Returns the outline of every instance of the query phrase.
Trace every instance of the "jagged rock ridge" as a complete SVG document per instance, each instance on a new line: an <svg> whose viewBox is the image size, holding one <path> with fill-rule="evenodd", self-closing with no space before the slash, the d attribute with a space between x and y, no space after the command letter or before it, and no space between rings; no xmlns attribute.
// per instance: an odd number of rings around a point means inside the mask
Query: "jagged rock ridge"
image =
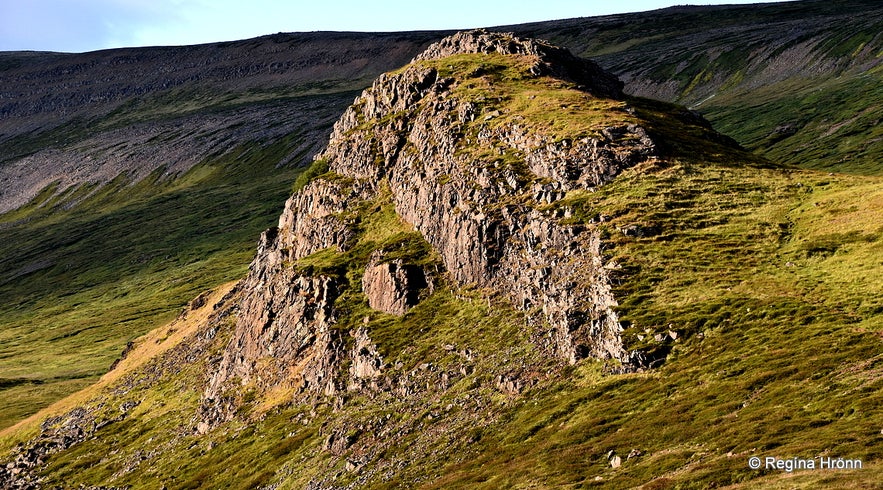
<svg viewBox="0 0 883 490"><path fill-rule="evenodd" d="M603 70L593 61L573 56L568 50L541 40L517 38L511 33L507 34L481 31L457 33L429 46L424 52L415 57L412 62L434 60L465 53L499 54L528 56L536 60L529 70L532 75L548 75L582 84L581 88L591 91L595 95L613 98L622 97L624 84L615 76Z"/></svg>
<svg viewBox="0 0 883 490"><path fill-rule="evenodd" d="M331 395L344 388L335 364L346 355L343 336L335 327L334 297L344 285L330 275L307 275L291 265L324 249L348 250L359 233L350 216L358 206L387 192L397 214L431 245L453 284L499 291L525 313L541 347L572 363L589 356L628 362L629 356L622 344L613 296L601 256L601 238L593 228L562 225L562 212L549 210L570 191L590 190L611 180L623 169L654 156L655 145L642 128L626 116L576 137L559 138L499 104L501 100L473 99L463 90L474 82L443 74L445 63L478 63L470 73L479 79L497 63L513 64L524 79L537 84L558 83L587 101L620 97L621 83L589 61L581 60L544 42L517 38L513 35L474 31L451 36L431 47L399 72L383 75L353 103L336 124L326 151L316 158L327 163L331 172L312 181L288 200L277 228L266 231L243 287L244 299L234 335L206 392L207 406L221 406L224 391L237 383L265 385L288 383L302 392ZM427 286L425 272L405 262L383 263L383 251L376 251L362 279L367 300L374 308L401 315L417 301L414 290ZM372 349L368 331L358 331L348 386L362 386L365 378L378 378L384 364Z"/></svg>

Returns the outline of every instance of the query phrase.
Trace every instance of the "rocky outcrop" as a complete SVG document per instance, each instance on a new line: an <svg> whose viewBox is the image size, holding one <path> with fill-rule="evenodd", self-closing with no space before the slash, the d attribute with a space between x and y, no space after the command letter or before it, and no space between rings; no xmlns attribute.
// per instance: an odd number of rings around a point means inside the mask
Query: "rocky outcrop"
<svg viewBox="0 0 883 490"><path fill-rule="evenodd" d="M226 392L250 385L259 389L287 383L300 390L331 395L337 391L334 376L334 366L342 346L337 333L331 329L335 322L333 304L338 292L337 284L333 278L324 276L313 277L300 274L284 262L278 245L280 236L275 228L262 234L257 257L242 285L243 297L234 335L209 383L206 393L206 404L230 409L222 401Z"/></svg>
<svg viewBox="0 0 883 490"><path fill-rule="evenodd" d="M463 131L476 117L477 105L458 96L455 81L440 77L437 70L423 62L463 53L497 53L529 56L537 64L555 67L545 72L563 76L587 92L613 98L620 94L610 75L544 42L516 38L511 35L476 31L454 35L431 47L400 73L382 76L352 104L335 126L328 148L322 156L333 171L368 183L387 179L398 214L413 225L440 254L445 266L457 282L502 290L525 310L540 308L550 329L548 337L556 350L572 362L588 355L624 359L612 295L600 256L600 239L592 230L558 225L558 219L535 210L536 204L556 202L572 189L590 189L608 182L623 169L653 155L656 147L644 129L634 124L606 127L594 137L557 141L525 124L477 125L472 143ZM469 146L492 148L503 154L520 155L525 167L469 154Z"/></svg>
<svg viewBox="0 0 883 490"><path fill-rule="evenodd" d="M267 254L279 254L266 257L270 261L277 265L283 261L295 261L323 249L332 247L345 251L356 234L346 217L359 202L365 199L371 192L370 187L367 183L351 179L326 180L320 179L312 182L305 188L290 197L279 220L278 231L273 231L273 238L278 240L278 244L263 247Z"/></svg>
<svg viewBox="0 0 883 490"><path fill-rule="evenodd" d="M358 390L366 386L377 388L376 381L381 375L384 364L382 357L377 351L377 347L372 341L366 328L360 327L351 333L354 338L354 343L351 356L352 362L349 372L351 381L349 387L350 390Z"/></svg>
<svg viewBox="0 0 883 490"><path fill-rule="evenodd" d="M428 287L427 276L422 267L405 263L400 259L389 261L384 261L382 252L378 251L373 254L365 270L362 280L362 288L369 305L374 309L396 315L403 315L413 306L418 303L421 291Z"/></svg>
<svg viewBox="0 0 883 490"><path fill-rule="evenodd" d="M277 227L264 232L248 274L241 284L243 298L232 339L215 369L204 395L200 416L202 431L233 416L236 406L234 393L246 386L259 390L274 386L287 386L305 396L332 396L342 388L338 364L346 356L344 337L334 327L336 323L334 303L340 292L339 278L305 273L293 267L293 262L325 248L347 249L355 233L346 215L366 193L366 186L351 179L326 180L320 179L312 182L289 199Z"/></svg>
<svg viewBox="0 0 883 490"><path fill-rule="evenodd" d="M343 385L355 390L378 385L384 364L366 329L359 327L347 339L336 326L335 302L346 279L295 267L299 260L325 249L342 253L350 249L360 233L359 209L382 196L392 202L399 217L418 231L437 253L453 284L499 291L525 313L543 348L572 363L589 356L629 360L622 345L613 297L602 259L600 234L589 226L567 226L551 207L571 190L595 188L611 180L625 168L654 155L655 145L642 128L634 123L615 124L575 139L560 139L517 117L487 123L502 113L492 104L478 104L458 89L463 81L440 75L439 59L460 54L490 53L512 55L525 69L525 79L564 80L585 97L619 97L621 83L597 67L545 42L520 39L511 35L475 31L455 35L434 45L399 72L383 75L361 95L336 123L326 151L317 157L327 163L330 172L313 180L289 199L277 227L265 233L242 289L244 296L235 332L206 391L206 404L217 404L229 387L288 384L304 393L334 395ZM361 278L362 292L371 308L396 315L406 314L432 282L422 268L377 250L369 257ZM507 392L516 393L522 386L510 379L500 383ZM383 384L394 386L403 380L389 380ZM348 371L342 368L348 355Z"/></svg>
<svg viewBox="0 0 883 490"><path fill-rule="evenodd" d="M519 55L529 56L535 58L535 62L529 69L532 75L550 75L557 78L584 84L583 88L599 96L617 98L622 96L623 83L615 76L605 71L593 61L573 56L567 49L553 45L543 40L518 38L509 33L490 32L483 30L476 30L465 32L460 32L432 44L412 61L435 60L459 54L468 53Z"/></svg>

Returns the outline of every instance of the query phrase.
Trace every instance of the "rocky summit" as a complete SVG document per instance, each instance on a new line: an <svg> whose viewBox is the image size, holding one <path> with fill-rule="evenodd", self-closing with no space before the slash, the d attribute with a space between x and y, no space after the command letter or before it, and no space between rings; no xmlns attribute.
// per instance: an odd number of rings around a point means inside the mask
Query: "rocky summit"
<svg viewBox="0 0 883 490"><path fill-rule="evenodd" d="M499 294L525 315L525 326L536 339L536 347L571 364L588 356L619 361L624 371L638 367L622 342L614 297L601 254L602 240L594 227L562 225L566 211L550 210L571 190L591 190L609 181L625 168L655 157L655 144L622 102L621 83L594 64L546 43L498 33L472 30L443 39L399 71L383 75L358 97L335 125L327 147L314 164L328 169L294 193L287 202L278 227L266 231L242 289L241 309L232 338L205 393L205 404L219 404L223 393L240 384L256 383L265 389L285 383L305 392L329 396L367 381L393 386L395 377L385 377L381 357L363 359L364 346L371 346L371 328L359 328L351 357L346 350L347 327L340 328L338 298L344 290L359 287L371 309L402 316L442 281L455 288L479 288ZM518 100L541 106L559 102L559 97L575 105L600 101L617 106L623 117L601 120L565 138L509 105ZM298 263L317 254L346 254L358 249L359 255L370 253L356 279L298 269ZM387 205L412 235L379 243L365 240L365 208ZM415 241L426 241L418 252L399 257ZM552 97L541 92L550 82L559 86ZM346 360L354 365L347 380ZM233 413L229 412L212 420L227 420Z"/></svg>
<svg viewBox="0 0 883 490"><path fill-rule="evenodd" d="M818 191L841 201L860 191L871 204L882 198L877 181L833 182L828 176L784 168L749 154L685 108L625 95L617 77L549 42L475 29L441 39L400 69L381 75L351 103L334 126L326 146L299 177L275 227L264 232L245 278L198 296L171 323L135 341L100 383L53 408L52 416L22 430L0 473L5 488L79 487L124 488L505 488L521 486L715 487L763 477L746 466L747 457L778 446L797 451L807 443L796 428L785 441L746 431L790 404L779 396L796 378L808 376L802 363L771 375L771 363L792 359L795 330L784 319L798 319L820 348L812 369L835 365L823 374L842 381L844 390L871 388L864 381L845 386L879 342L871 326L874 297L829 311L850 311L851 323L842 325L817 308L818 298L803 303L775 290L843 287L840 299L852 302L855 289L821 279L822 258L839 250L805 245L822 239L819 214L845 206L809 204ZM828 408L807 389L789 391L825 439L848 438L854 427L872 428L873 410L854 406L852 427L822 416ZM879 243L879 236L844 233L844 256L860 260ZM872 215L856 205L841 216L845 223L862 223ZM828 356L831 334L843 341Z"/></svg>

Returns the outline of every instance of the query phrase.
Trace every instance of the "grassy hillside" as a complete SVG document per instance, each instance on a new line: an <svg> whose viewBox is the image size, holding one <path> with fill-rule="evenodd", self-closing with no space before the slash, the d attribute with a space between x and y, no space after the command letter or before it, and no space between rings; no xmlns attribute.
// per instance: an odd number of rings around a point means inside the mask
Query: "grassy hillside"
<svg viewBox="0 0 883 490"><path fill-rule="evenodd" d="M518 483L703 488L713 484L761 487L867 486L880 479L880 363L883 298L880 223L883 147L878 114L883 111L882 14L876 1L803 1L756 7L679 8L658 12L520 26L513 30L549 39L596 60L628 81L627 91L680 102L703 112L719 130L773 161L821 171L779 169L698 139L666 106L638 100L634 104L679 159L631 171L599 193L569 195L574 224L606 215L610 258L620 266L617 290L630 344L667 361L658 371L614 376L593 362L550 372L520 394L503 394L495 386L496 376L506 376L500 346L521 338L516 313L474 292L446 287L402 320L380 316L373 325L383 354L400 356L406 370L425 363L455 366L455 354L437 347L469 345L479 360L454 388L427 401L391 402L380 411L366 399L348 400L347 409L255 402L234 422L208 437L192 434L192 420L202 389L205 365L156 360L123 368L140 382L124 390L107 388L98 417L117 419L122 402L141 402L126 420L99 429L96 438L54 458L46 474L55 482L132 484L140 488L258 485L283 479L294 489L320 474L337 476L335 482L494 488ZM369 35L331 35L339 52L321 35L307 43L296 34L194 48L194 59L231 48L236 55L203 79L203 67L189 64L169 90L156 75L169 60L153 51L92 54L87 64L67 55L46 55L46 74L71 60L81 68L143 55L146 65L132 64L148 95L129 93L124 77L105 87L112 103L93 113L82 93L71 95L58 88L32 107L76 102L75 118L32 132L54 116L46 109L6 119L0 165L48 148L71 148L101 134L155 124L194 123L152 141L155 145L196 135L201 119L264 107L249 123L273 128L284 101L309 99L318 112L302 111L306 124L272 137L235 135L247 113L206 137L236 143L204 155L199 164L179 176L156 172L137 184L122 176L105 186L79 185L58 194L50 183L31 204L0 216L0 430L100 379L128 342L173 319L200 292L243 276L260 231L273 224L299 170L278 164L309 158L337 110L376 73L412 57L435 33L389 34L378 47ZM747 470L746 459L750 454L809 457L823 454L863 459L865 471L785 474ZM181 345L171 356L201 356L220 348L226 336L188 351L192 336L179 337L165 328L138 344ZM3 90L21 87L40 55L2 54ZM405 461L387 478L347 469L347 462ZM353 441L340 455L321 449L337 428ZM301 65L274 65L290 48L316 54ZM626 237L620 229L634 225L652 231L652 237ZM227 80L230 63L260 78ZM397 449L370 452L393 431ZM609 449L622 456L623 465L615 470L606 462ZM361 320L365 306L356 294L351 321ZM509 101L548 116L532 99ZM316 67L329 60L343 64L326 73ZM325 417L356 421L329 428ZM21 436L9 432L1 445L9 447ZM336 265L352 257L317 257ZM390 224L382 212L365 220ZM517 355L536 360L534 352L517 351ZM169 48L178 62L187 57Z"/></svg>
<svg viewBox="0 0 883 490"><path fill-rule="evenodd" d="M611 259L622 267L619 288L622 316L635 343L647 343L670 353L669 360L658 370L642 374L601 377L587 365L574 370L572 379L551 388L529 392L521 406L513 409L481 456L451 468L433 487L466 486L481 481L487 488L504 487L526 481L554 485L666 488L703 488L732 485L736 488L869 488L880 479L881 406L880 354L883 341L883 286L880 279L883 232L875 215L883 197L883 181L805 172L766 170L681 162L663 168L634 170L594 195L574 196L572 206L610 215ZM867 465L862 471L787 473L749 470L746 459L753 455L810 458L826 455L860 459ZM635 223L660 229L659 235L646 238L626 238L618 228ZM611 449L623 458L621 468L610 468L606 455ZM653 334L677 333L659 343Z"/></svg>
<svg viewBox="0 0 883 490"><path fill-rule="evenodd" d="M85 187L54 197L50 188L28 207L0 216L4 239L0 243L0 386L4 400L0 407L0 426L5 427L44 406L95 381L118 358L125 343L172 319L191 298L208 288L242 276L253 254L256 238L262 230L274 224L298 170L291 167L274 167L298 145L297 134L291 140L267 145L253 144L205 161L178 179L163 178L159 172L134 185L121 177L68 210L64 204L91 190Z"/></svg>
<svg viewBox="0 0 883 490"><path fill-rule="evenodd" d="M883 111L883 65L867 71L852 71L829 80L797 81L786 81L751 90L738 90L710 101L702 109L720 131L734 136L747 147L775 160L807 168L868 175L880 175L883 171L881 167L881 147L883 143L883 127L880 115Z"/></svg>
<svg viewBox="0 0 883 490"><path fill-rule="evenodd" d="M702 113L722 132L734 138L747 148L778 161L804 167L870 175L883 175L883 140L879 134L877 114L883 111L883 73L880 68L883 50L883 6L872 0L851 0L835 3L818 0L806 0L761 5L692 7L677 7L649 12L513 26L513 30L526 35L544 38L569 48L576 54L593 58L624 80L629 93L683 104Z"/></svg>
<svg viewBox="0 0 883 490"><path fill-rule="evenodd" d="M77 400L46 412L45 432L85 426L85 440L51 456L41 472L46 484L130 486L134 488L508 488L514 487L685 488L870 488L883 478L883 377L883 228L879 223L883 178L795 169L774 164L708 139L711 131L689 123L675 106L637 98L626 101L635 110L608 116L640 120L664 147L662 158L641 163L595 191L575 190L543 209L567 225L596 227L602 234L628 347L643 349L655 367L619 375L614 363L586 360L570 367L537 348L537 331L525 327L524 312L514 310L506 297L441 281L426 299L401 317L371 311L358 283L369 253L379 246L415 260L435 261L425 243L393 213L388 195L353 204L346 213L358 231L347 251L323 250L289 265L312 274L333 274L343 278L334 329L351 333L358 327L368 328L393 382L384 389L348 391L333 397L304 398L287 385L263 394L246 386L234 395L239 403L234 419L201 433L198 408L213 365L234 332L237 296L193 306L175 322L138 340L110 382ZM749 457L838 457L862 460L862 470L785 472L747 467ZM520 83L505 65L482 75L497 91L485 109L491 112L533 94L538 82L532 78ZM569 107L568 128L593 127L611 108L587 96ZM41 431L39 417L1 434L4 451ZM537 129L548 124L543 111L526 112L521 124ZM557 101L573 89L561 83L545 95ZM314 172L311 178L339 180L338 174Z"/></svg>
<svg viewBox="0 0 883 490"><path fill-rule="evenodd" d="M0 427L88 383L105 369L128 340L167 319L196 292L242 271L258 231L275 222L275 212L296 172L275 165L306 160L322 141L331 119L353 96L349 92L381 71L402 63L442 32L377 35L350 33L288 34L196 47L114 50L87 54L1 53L0 76L6 104L0 166L45 151L60 151L71 164L61 174L9 186L44 190L30 206L1 215L0 334L4 340L0 365ZM873 175L879 174L883 145L878 124L881 101L880 10L876 2L852 0L838 3L807 1L748 7L673 8L654 12L514 26L512 30L553 40L580 54L594 57L627 81L629 91L697 106L724 133L773 160L809 168ZM189 152L177 146L192 139L201 163L177 183L156 173L135 188L111 171L106 189L87 182L56 195L69 171L93 153L110 155L134 169L142 156L170 162ZM90 354L86 362L60 361L81 347ZM162 133L132 147L149 127L162 127ZM238 154L251 163L254 175L231 163ZM74 86L64 72L74 72L93 83ZM232 186L248 175L241 195ZM316 101L293 110L294 105L313 96ZM141 310L139 291L152 307ZM219 127L205 128L206 120L218 121ZM64 106L65 118L53 109Z"/></svg>
<svg viewBox="0 0 883 490"><path fill-rule="evenodd" d="M651 488L728 486L735 488L782 488L830 486L862 489L881 478L881 347L883 327L882 234L875 212L883 202L883 180L720 163L682 160L635 168L595 194L572 193L562 205L571 207L577 220L600 213L608 216L609 259L619 265L617 291L630 342L669 351L669 360L658 369L636 374L606 375L602 363L587 361L570 368L552 366L520 394L499 393L493 384L505 356L535 356L511 350L525 333L502 303L490 305L474 293L443 288L400 320L383 314L371 323L380 350L391 362L428 363L440 369L457 365L457 354L440 349L442 345L468 346L476 360L474 370L434 396L403 398L348 398L344 406L251 402L236 420L204 436L193 433L193 418L204 381L203 362L182 364L180 359L221 349L232 326L228 322L212 343L197 334L180 344L173 355L152 361L91 404L99 420L118 418L123 402L139 402L124 420L99 429L90 440L50 459L48 482L127 485L139 488L253 487L283 481L281 488L299 488L323 474L339 486L356 481L372 487L496 488L526 485L622 488L646 484ZM753 455L812 458L825 455L863 460L863 470L786 472L749 470L746 459ZM623 235L620 229L633 224L656 227L658 235L640 238ZM339 453L327 449L330 434L348 431L350 440ZM375 224L389 223L381 205L364 218ZM608 462L609 450L623 459L616 469ZM391 472L360 472L377 464ZM352 313L357 320L369 311L361 307Z"/></svg>

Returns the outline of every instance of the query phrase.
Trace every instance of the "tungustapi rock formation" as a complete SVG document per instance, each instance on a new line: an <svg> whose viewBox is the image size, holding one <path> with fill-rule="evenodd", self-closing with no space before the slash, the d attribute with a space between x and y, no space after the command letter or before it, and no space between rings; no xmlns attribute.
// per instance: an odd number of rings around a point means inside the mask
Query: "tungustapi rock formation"
<svg viewBox="0 0 883 490"><path fill-rule="evenodd" d="M108 188L81 202L82 212L122 208L94 224L140 226L127 220L158 204L157 219L201 238L176 260L143 259L150 269L107 264L121 288L73 291L97 278L69 265L84 254L66 254L66 244L87 236L99 259L117 261L117 247L103 247L73 211L27 227L51 256L69 283L54 296L13 296L6 324L28 322L34 308L60 317L38 337L7 335L6 354L31 350L21 371L53 358L66 377L85 370L78 361L99 353L104 330L86 319L93 311L115 309L115 327L128 335L134 317L163 311L163 301L175 301L170 321L132 339L102 379L15 426L0 429L0 488L251 488L263 490L389 488L635 488L784 486L863 488L881 480L881 293L879 208L883 205L881 178L792 169L747 153L687 108L622 93L616 78L546 42L475 30L444 39L357 95L352 91L337 111L308 169L286 172L271 200L252 164L267 167L289 153L297 135L269 138L264 149L224 155L238 175L229 181L200 166L171 187L156 181L163 198L130 209L123 205L150 189L139 187L125 200L111 199ZM270 220L238 234L251 237L248 271L204 276L191 262L208 248L232 245L201 225L233 214L245 217L253 195L278 202ZM861 462L861 470L792 472L749 469L748 460L783 455ZM35 291L51 278L32 271L52 262L27 252L5 260L17 282ZM48 391L50 386L4 375L0 387L11 394ZM191 215L177 205L220 186L241 198L191 203ZM597 33L590 41L611 53L640 40ZM49 335L91 349L55 359ZM250 125L273 124L289 112L268 111ZM238 117L251 113L250 102L237 98ZM159 243L162 254L179 246L171 239ZM756 102L771 112L782 108L761 99ZM167 274L178 263L186 275ZM238 227L223 218L214 227Z"/></svg>
<svg viewBox="0 0 883 490"><path fill-rule="evenodd" d="M621 340L614 298L602 256L603 240L593 227L567 225L567 209L554 205L572 192L590 192L614 178L621 170L654 157L656 146L622 101L621 82L592 63L545 42L519 38L509 34L473 31L456 34L433 45L401 70L381 76L353 102L335 125L326 149L313 164L328 169L297 190L286 203L277 227L264 232L256 257L241 287L243 296L236 327L206 390L204 402L208 419L219 420L217 408L225 407L224 394L240 386L290 386L305 394L330 397L349 386L361 386L382 376L385 365L372 346L369 330L348 334L338 327L336 300L353 279L302 265L316 256L342 254L364 245L364 211L377 203L389 203L399 221L429 247L423 256L396 257L397 244L373 249L356 277L371 309L401 316L432 292L434 282L447 281L457 288L471 288L502 297L522 313L537 346L566 364L588 357L617 360L628 368L631 359ZM615 105L614 117L574 119L582 125L571 128L566 112L571 103ZM352 354L345 347L347 334L357 339ZM546 110L565 111L560 122ZM502 86L489 83L492 78L502 80Z"/></svg>
<svg viewBox="0 0 883 490"><path fill-rule="evenodd" d="M331 469L309 463L309 488L337 488L335 466L343 460L346 473L359 475L349 486L402 474L402 462L422 458L452 458L501 417L492 407L500 400L514 400L585 358L601 359L605 372L622 373L648 368L644 353L624 343L610 272L619 266L604 260L606 216L585 216L586 208L571 204L595 192L631 166L660 164L664 147L621 91L621 82L595 65L547 42L479 30L446 37L400 69L383 75L357 97L336 123L325 148L296 183L276 226L263 232L246 277L226 292L200 296L164 332L134 348L135 360L119 360L119 378L108 391L47 422L4 469L20 488L31 488L46 461L88 442L102 441L104 428L123 423L136 427L150 410L153 390L173 385L192 394L156 402L178 407L168 420L176 426L166 447L150 449L150 457L166 457L193 438L215 438L285 407L298 411L288 422L323 440L307 458L331 457ZM135 472L148 453L123 457L113 479ZM425 417L437 426L424 434L414 424ZM457 434L457 443L439 449L442 434ZM680 114L681 124L693 123L696 116ZM160 354L139 353L167 343ZM390 449L401 453L393 459L382 456ZM77 438L57 438L73 431Z"/></svg>

